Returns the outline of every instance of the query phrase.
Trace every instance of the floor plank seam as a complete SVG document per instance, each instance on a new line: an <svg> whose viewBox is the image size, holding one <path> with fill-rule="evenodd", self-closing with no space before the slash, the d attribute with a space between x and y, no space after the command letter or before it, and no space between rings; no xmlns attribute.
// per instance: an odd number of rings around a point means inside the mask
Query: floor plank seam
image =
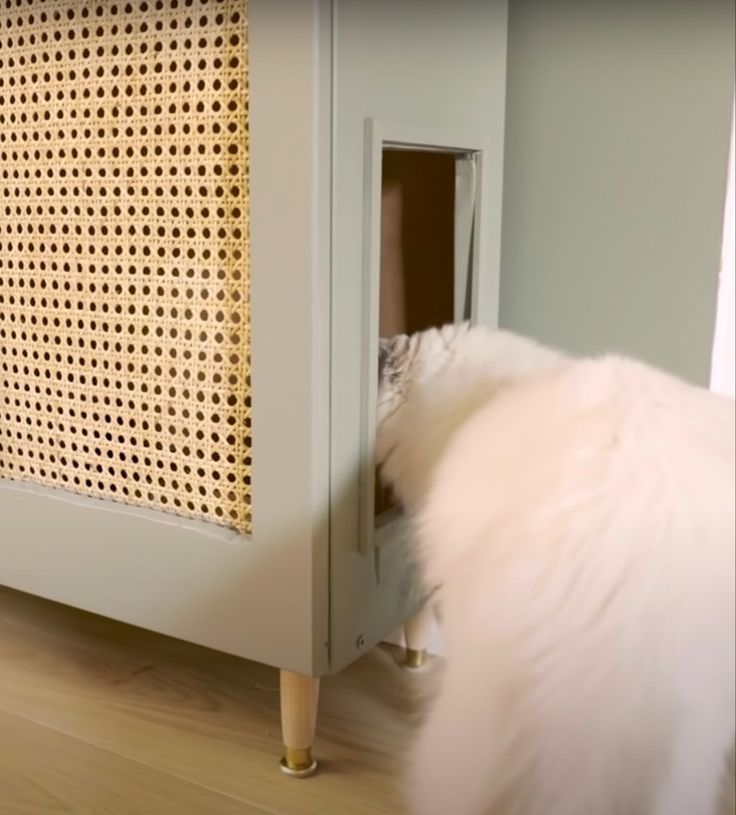
<svg viewBox="0 0 736 815"><path fill-rule="evenodd" d="M26 715L20 715L0 704L0 711L19 721L25 721L63 736L79 743L124 760L143 768L151 770L186 784L215 794L239 804L243 804L259 809L263 815L289 815L288 812L269 809L264 809L262 805L216 788L212 786L193 781L183 775L131 756L125 753L117 752L104 745L80 737L76 734ZM274 766L277 773L277 766L275 761Z"/></svg>

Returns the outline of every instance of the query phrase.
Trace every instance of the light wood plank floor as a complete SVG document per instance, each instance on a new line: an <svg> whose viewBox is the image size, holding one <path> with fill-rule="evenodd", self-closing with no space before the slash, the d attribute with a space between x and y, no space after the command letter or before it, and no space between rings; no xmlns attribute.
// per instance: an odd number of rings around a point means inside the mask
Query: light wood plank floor
<svg viewBox="0 0 736 815"><path fill-rule="evenodd" d="M316 751L322 770L309 780L286 779L277 769L280 743L276 670L143 631L0 587L0 815L320 815L402 815L401 774L407 743L418 716L420 694L427 677L405 673L396 663L397 650L378 647L341 674L323 681Z"/></svg>

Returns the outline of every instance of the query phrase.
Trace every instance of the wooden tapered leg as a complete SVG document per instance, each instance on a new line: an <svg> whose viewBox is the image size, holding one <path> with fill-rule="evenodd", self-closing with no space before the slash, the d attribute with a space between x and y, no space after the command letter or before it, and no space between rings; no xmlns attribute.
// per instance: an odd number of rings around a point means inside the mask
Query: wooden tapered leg
<svg viewBox="0 0 736 815"><path fill-rule="evenodd" d="M411 669L415 669L423 667L426 661L431 629L434 618L432 603L428 602L419 613L406 622L404 626L404 634L406 647L404 667Z"/></svg>
<svg viewBox="0 0 736 815"><path fill-rule="evenodd" d="M295 777L304 777L312 774L318 765L312 756L312 747L315 733L319 691L319 679L285 670L280 670L280 681L281 720L284 751L281 766L282 772Z"/></svg>

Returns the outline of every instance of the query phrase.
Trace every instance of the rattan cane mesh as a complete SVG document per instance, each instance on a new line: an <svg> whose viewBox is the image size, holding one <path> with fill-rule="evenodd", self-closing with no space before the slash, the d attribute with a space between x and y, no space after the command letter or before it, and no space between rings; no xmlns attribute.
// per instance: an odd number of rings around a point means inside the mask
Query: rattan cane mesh
<svg viewBox="0 0 736 815"><path fill-rule="evenodd" d="M209 520L247 532L250 528L250 429L246 7L243 0L148 0L132 2L57 0L0 0L0 477L28 481Z"/></svg>

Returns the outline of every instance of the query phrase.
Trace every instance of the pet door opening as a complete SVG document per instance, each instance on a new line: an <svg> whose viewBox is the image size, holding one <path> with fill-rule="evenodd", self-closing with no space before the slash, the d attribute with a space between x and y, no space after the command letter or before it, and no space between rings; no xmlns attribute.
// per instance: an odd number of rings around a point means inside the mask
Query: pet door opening
<svg viewBox="0 0 736 815"><path fill-rule="evenodd" d="M471 154L414 147L385 146L382 155L380 246L379 337L389 337L402 333L410 334L431 327L470 318L472 253L472 231L475 207L475 156ZM389 491L384 489L376 471L374 515L376 519L398 508Z"/></svg>

